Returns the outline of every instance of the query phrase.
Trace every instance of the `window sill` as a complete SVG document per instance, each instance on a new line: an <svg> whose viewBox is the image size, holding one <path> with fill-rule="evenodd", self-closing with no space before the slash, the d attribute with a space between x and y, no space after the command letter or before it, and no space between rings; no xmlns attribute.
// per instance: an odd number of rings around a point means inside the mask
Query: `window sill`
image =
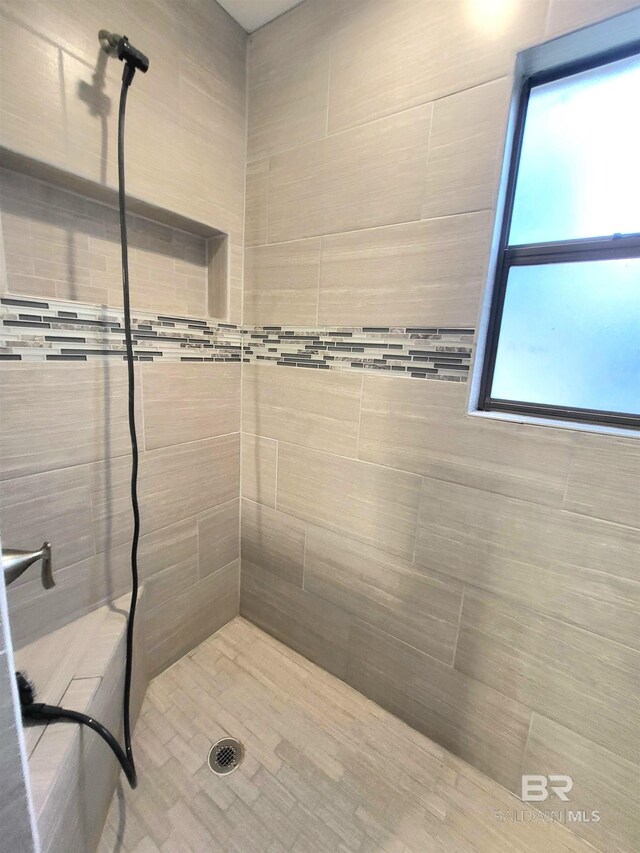
<svg viewBox="0 0 640 853"><path fill-rule="evenodd" d="M593 424L545 418L513 413L493 411L471 410L467 412L469 416L501 421L570 430L575 431L611 435L623 437L640 439L640 431L632 428L617 427L607 424Z"/></svg>

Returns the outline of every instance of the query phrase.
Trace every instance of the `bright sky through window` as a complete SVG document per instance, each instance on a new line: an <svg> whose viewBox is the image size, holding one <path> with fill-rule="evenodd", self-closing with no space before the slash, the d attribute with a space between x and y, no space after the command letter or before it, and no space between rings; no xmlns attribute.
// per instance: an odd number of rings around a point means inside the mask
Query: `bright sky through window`
<svg viewBox="0 0 640 853"><path fill-rule="evenodd" d="M515 142L510 182L480 397L480 408L594 422L640 427L640 55L636 54L590 67L585 65L568 72L550 72L524 82L519 134Z"/></svg>

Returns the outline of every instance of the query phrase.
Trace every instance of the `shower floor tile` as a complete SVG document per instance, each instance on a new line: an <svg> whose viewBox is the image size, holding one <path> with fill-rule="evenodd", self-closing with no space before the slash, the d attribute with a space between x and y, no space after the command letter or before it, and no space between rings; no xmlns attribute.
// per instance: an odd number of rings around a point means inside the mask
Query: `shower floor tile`
<svg viewBox="0 0 640 853"><path fill-rule="evenodd" d="M243 619L238 617L156 678L149 687L133 738L140 785L134 792L120 784L112 803L98 853L461 853L467 851L498 853L594 851L562 826L548 823L512 823L499 821L495 813L522 811L523 804L498 784ZM208 749L216 740L227 735L241 739L246 752L243 764L229 776L215 776L207 766Z"/></svg>

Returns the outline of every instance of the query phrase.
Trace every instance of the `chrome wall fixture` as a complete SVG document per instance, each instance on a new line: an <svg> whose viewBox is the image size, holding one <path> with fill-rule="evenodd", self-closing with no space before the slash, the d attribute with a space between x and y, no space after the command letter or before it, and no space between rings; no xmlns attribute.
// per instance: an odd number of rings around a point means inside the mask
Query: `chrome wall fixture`
<svg viewBox="0 0 640 853"><path fill-rule="evenodd" d="M19 577L35 562L42 561L41 572L41 578L44 589L49 589L55 586L52 571L51 544L45 541L40 550L32 551L9 548L3 549L2 556L2 566L5 583L9 585Z"/></svg>

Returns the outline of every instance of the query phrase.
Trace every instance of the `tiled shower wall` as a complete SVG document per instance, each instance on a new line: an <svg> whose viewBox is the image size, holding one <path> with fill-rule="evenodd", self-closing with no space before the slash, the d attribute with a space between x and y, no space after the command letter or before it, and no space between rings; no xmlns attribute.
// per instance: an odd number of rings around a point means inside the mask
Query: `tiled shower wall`
<svg viewBox="0 0 640 853"><path fill-rule="evenodd" d="M48 537L53 543L56 589L44 591L33 569L8 590L14 643L21 645L128 589L130 527L128 438L117 215L112 209L31 179L4 172L2 183L3 258L0 381L0 523L5 545L35 547ZM149 74L137 74L129 96L127 118L127 189L131 196L230 235L230 323L241 321L245 140L245 34L216 3L204 0L178 4L165 0L105 3L82 0L10 2L0 10L3 34L0 145L10 151L112 188L116 186L117 107L122 66L99 52L97 33L102 26L122 31L151 57ZM154 671L164 667L237 613L239 588L240 343L207 318L204 239L136 217L130 217L132 300L139 362L136 367L142 525L140 568L147 591L146 642Z"/></svg>
<svg viewBox="0 0 640 853"><path fill-rule="evenodd" d="M122 283L119 216L116 209L4 168L0 173L0 206L6 275L6 290L11 294L28 298L55 299L122 309ZM205 238L140 217L129 215L128 222L129 261L130 276L136 285L131 294L131 308L163 314L202 317L208 313L207 245Z"/></svg>
<svg viewBox="0 0 640 853"><path fill-rule="evenodd" d="M632 850L638 827L634 798L640 771L640 728L634 703L640 675L640 444L634 439L479 419L466 415L467 382L405 380L381 359L369 369L301 369L283 362L286 341L265 345L274 361L243 366L242 613L519 794L521 773L566 773L574 777L571 808L601 811L601 822L573 827L602 850ZM491 238L515 51L635 5L631 2L524 1L505 4L419 0L309 0L251 36L249 52L249 118L244 322L253 326L304 331L314 361L337 352L317 348L327 330L370 327L476 328Z"/></svg>
<svg viewBox="0 0 640 853"><path fill-rule="evenodd" d="M520 772L556 769L574 776L573 807L603 809L603 821L582 831L603 849L629 848L634 826L639 731L630 700L638 674L639 454L633 440L476 420L465 416L466 382L407 380L391 366L307 369L258 362L257 350L243 367L243 613L516 791ZM308 333L310 349L344 358L324 345L326 333L357 331L378 342L384 328L474 330L485 275L514 51L633 5L625 0L535 0L486 7L507 9L511 17L493 22L481 3L426 0L310 0L254 35L250 53L245 330ZM136 75L128 119L129 193L230 234L231 323L241 320L244 147L244 34L211 0L112 2L74 0L51 2L4 3L0 140L3 147L115 187L115 115L121 66L100 64L95 32L102 27L120 27L153 58L148 76ZM12 589L13 631L20 643L127 587L128 500L124 368L120 353L84 363L6 363L0 367L4 480L1 484L4 541L51 537L56 547L58 589L45 593L30 579ZM142 443L143 569L152 604L147 628L154 668L165 666L236 610L239 365L161 362L136 366ZM34 252L27 275L55 282L53 293L33 292L51 309L100 282L75 264L60 277L36 274ZM114 280L107 309L117 322L117 286ZM151 287L146 310L159 313ZM152 331L162 319L139 316Z"/></svg>
<svg viewBox="0 0 640 853"><path fill-rule="evenodd" d="M123 32L151 58L148 74L137 73L128 99L126 142L128 195L191 219L230 235L231 322L239 322L241 304L246 112L245 107L245 32L214 1L199 0L177 3L170 0L114 0L108 4L95 0L7 0L0 11L3 39L0 73L3 83L0 95L0 146L109 188L117 188L117 115L122 66L99 49L97 33L102 28Z"/></svg>

